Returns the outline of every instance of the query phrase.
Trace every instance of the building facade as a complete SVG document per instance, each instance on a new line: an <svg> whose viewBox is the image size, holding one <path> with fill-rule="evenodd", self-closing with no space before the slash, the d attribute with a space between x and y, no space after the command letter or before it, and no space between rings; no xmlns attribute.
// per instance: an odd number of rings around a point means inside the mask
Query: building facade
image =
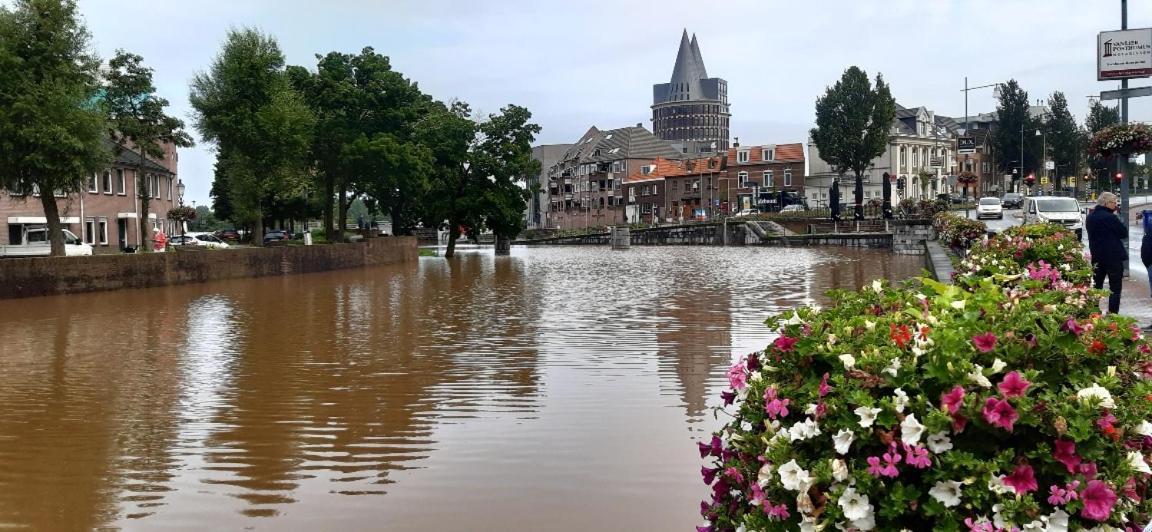
<svg viewBox="0 0 1152 532"><path fill-rule="evenodd" d="M726 162L727 172L722 186L728 213L734 213L743 209L754 208L763 211L779 210L781 203L781 193L803 194L805 190L805 157L802 143L760 145L756 146L741 146L737 144L728 150Z"/></svg>
<svg viewBox="0 0 1152 532"><path fill-rule="evenodd" d="M729 148L729 124L730 114L726 80L719 78L710 78L704 65L696 37L689 39L686 29L683 34L670 82L653 85L652 121L654 134L659 138L671 142L680 153L695 156L705 153L723 152Z"/></svg>
<svg viewBox="0 0 1152 532"><path fill-rule="evenodd" d="M179 205L177 168L178 156L175 146L167 145L165 149L165 157L161 161L145 160L144 172L137 176L138 155L126 151L117 156L105 169L86 177L82 191L67 195L57 194L56 201L60 214L62 226L76 235L83 241L92 245L94 253L115 253L126 249L139 247L142 239L138 221L141 216L137 190L140 185L150 199L148 216L153 230L162 229L170 235L178 232L178 224L166 219L167 211ZM0 190L0 214L8 229L0 233L0 244L15 244L24 226L44 226L47 222L38 193L30 197L14 195Z"/></svg>
<svg viewBox="0 0 1152 532"><path fill-rule="evenodd" d="M622 185L627 179L651 175L657 158L679 158L680 154L668 143L658 138L639 125L604 131L593 126L547 170L548 188L548 210L544 217L544 227L551 229L570 229L606 226L627 223L627 213L625 207L625 195Z"/></svg>
<svg viewBox="0 0 1152 532"><path fill-rule="evenodd" d="M525 183L530 195L525 213L526 227L530 229L541 229L546 228L545 222L550 206L547 173L573 145L569 144L538 145L532 148L532 158L540 163L540 169L537 175L525 177Z"/></svg>

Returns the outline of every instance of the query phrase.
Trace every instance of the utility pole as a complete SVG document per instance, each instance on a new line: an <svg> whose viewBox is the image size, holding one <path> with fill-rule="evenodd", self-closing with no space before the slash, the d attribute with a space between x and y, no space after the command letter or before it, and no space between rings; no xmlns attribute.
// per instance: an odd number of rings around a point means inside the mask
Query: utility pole
<svg viewBox="0 0 1152 532"><path fill-rule="evenodd" d="M1128 155L1120 155L1118 163L1118 168L1121 174L1122 178L1120 186L1121 198L1121 216L1126 226L1130 223L1129 212L1129 196L1130 191L1128 171ZM1128 79L1126 78L1121 81L1121 124L1128 124ZM1121 0L1121 30L1128 30L1127 11L1127 0ZM1128 240L1124 239L1125 249L1127 249ZM1127 265L1125 268L1125 274L1127 274Z"/></svg>

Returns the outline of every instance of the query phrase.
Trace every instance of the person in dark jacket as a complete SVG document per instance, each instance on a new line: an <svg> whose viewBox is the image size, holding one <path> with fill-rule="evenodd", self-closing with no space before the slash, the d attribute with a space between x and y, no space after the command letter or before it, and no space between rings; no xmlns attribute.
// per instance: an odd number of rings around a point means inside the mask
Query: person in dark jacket
<svg viewBox="0 0 1152 532"><path fill-rule="evenodd" d="M1149 279L1149 286L1152 287L1152 231L1145 227L1144 235L1143 235L1140 252L1141 260L1147 270ZM1152 331L1152 323L1144 327L1144 331Z"/></svg>
<svg viewBox="0 0 1152 532"><path fill-rule="evenodd" d="M1094 277L1094 287L1101 290L1106 276L1108 280L1110 293L1108 304L1108 312L1113 315L1119 312L1124 264L1128 257L1124 242L1128 235L1127 225L1116 215L1117 207L1117 197L1108 191L1099 196L1098 205L1087 217L1085 225L1087 230Z"/></svg>

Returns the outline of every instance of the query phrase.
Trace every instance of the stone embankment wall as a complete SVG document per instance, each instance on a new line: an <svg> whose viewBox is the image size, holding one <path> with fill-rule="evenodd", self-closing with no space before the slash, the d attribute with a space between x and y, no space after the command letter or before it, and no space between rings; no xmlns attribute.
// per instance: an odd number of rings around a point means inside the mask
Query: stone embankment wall
<svg viewBox="0 0 1152 532"><path fill-rule="evenodd" d="M10 259L0 259L0 299L5 299L135 288L144 288L221 280L307 273L409 262L415 263L419 258L416 237L371 238L359 243L261 248L241 248L222 250L172 251L165 253Z"/></svg>

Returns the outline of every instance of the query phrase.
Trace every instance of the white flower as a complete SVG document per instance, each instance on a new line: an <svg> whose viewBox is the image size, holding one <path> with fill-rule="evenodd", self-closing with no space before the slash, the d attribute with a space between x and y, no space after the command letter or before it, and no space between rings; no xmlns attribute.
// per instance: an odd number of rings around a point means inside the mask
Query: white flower
<svg viewBox="0 0 1152 532"><path fill-rule="evenodd" d="M750 422L748 421L742 421L740 424L740 429L744 432L751 432L752 430L752 426Z"/></svg>
<svg viewBox="0 0 1152 532"><path fill-rule="evenodd" d="M873 321L869 320L865 320L865 323L864 323L866 330L871 331L875 330L876 323Z"/></svg>
<svg viewBox="0 0 1152 532"><path fill-rule="evenodd" d="M1003 483L1003 476L992 476L988 483L988 488L993 492L999 494L1014 494L1015 492L1014 488L1008 486Z"/></svg>
<svg viewBox="0 0 1152 532"><path fill-rule="evenodd" d="M892 361L888 367L882 371L889 374L893 377L896 377L899 369L901 368L901 361L899 357L895 357Z"/></svg>
<svg viewBox="0 0 1152 532"><path fill-rule="evenodd" d="M796 501L797 509L801 514L810 515L814 510L814 506L807 491L801 491L798 495Z"/></svg>
<svg viewBox="0 0 1152 532"><path fill-rule="evenodd" d="M781 323L784 325L797 325L802 324L805 322L799 317L798 312L793 312L792 316L787 320Z"/></svg>
<svg viewBox="0 0 1152 532"><path fill-rule="evenodd" d="M844 517L853 521L863 519L872 514L874 510L868 499L865 495L859 493L852 487L847 487L841 494L838 499L837 504L842 508Z"/></svg>
<svg viewBox="0 0 1152 532"><path fill-rule="evenodd" d="M860 407L854 410L855 414L860 417L860 426L863 428L867 428L872 426L877 415L881 412L880 408Z"/></svg>
<svg viewBox="0 0 1152 532"><path fill-rule="evenodd" d="M809 415L815 415L818 409L818 405L814 403L810 403L805 409L804 414Z"/></svg>
<svg viewBox="0 0 1152 532"><path fill-rule="evenodd" d="M831 463L831 468L834 480L838 482L845 482L849 477L849 472L845 462L841 459L834 459L830 461Z"/></svg>
<svg viewBox="0 0 1152 532"><path fill-rule="evenodd" d="M1010 523L1004 519L1002 512L1003 508L1003 505L998 503L999 504L994 504L992 508L993 512L993 523L997 529L1008 529Z"/></svg>
<svg viewBox="0 0 1152 532"><path fill-rule="evenodd" d="M824 527L817 527L816 521L815 517L805 515L802 519L799 525L799 532L819 532Z"/></svg>
<svg viewBox="0 0 1152 532"><path fill-rule="evenodd" d="M873 530L876 526L874 515L870 512L866 517L850 522L853 528L863 531L868 531Z"/></svg>
<svg viewBox="0 0 1152 532"><path fill-rule="evenodd" d="M963 310L965 306L965 302L964 300L960 300L958 301L954 301L949 305L953 308L959 310Z"/></svg>
<svg viewBox="0 0 1152 532"><path fill-rule="evenodd" d="M789 430L789 437L790 441L797 441L806 440L821 434L816 421L809 417L805 421L796 423Z"/></svg>
<svg viewBox="0 0 1152 532"><path fill-rule="evenodd" d="M760 486L762 488L766 487L770 481L773 471L773 466L767 463L762 466L758 472L757 477L757 482Z"/></svg>
<svg viewBox="0 0 1152 532"><path fill-rule="evenodd" d="M1007 367L1007 364L999 358L996 358L993 363L990 369L995 374L1000 372Z"/></svg>
<svg viewBox="0 0 1152 532"><path fill-rule="evenodd" d="M1112 409L1115 408L1115 403L1107 389L1093 382L1093 385L1077 392L1077 397L1081 402L1085 402L1090 399L1097 399L1101 407Z"/></svg>
<svg viewBox="0 0 1152 532"><path fill-rule="evenodd" d="M843 354L839 356L840 361L845 365L845 369L852 369L857 361L854 356L850 354Z"/></svg>
<svg viewBox="0 0 1152 532"><path fill-rule="evenodd" d="M878 293L882 292L883 288L882 282L878 279L872 282L872 288L874 292Z"/></svg>
<svg viewBox="0 0 1152 532"><path fill-rule="evenodd" d="M1061 509L1057 509L1053 513L1041 518L1047 525L1046 532L1067 532L1068 528L1068 514Z"/></svg>
<svg viewBox="0 0 1152 532"><path fill-rule="evenodd" d="M947 507L957 506L961 501L961 482L955 481L938 481L929 491L929 495Z"/></svg>
<svg viewBox="0 0 1152 532"><path fill-rule="evenodd" d="M975 364L973 369L966 375L970 381L982 387L989 388L991 387L991 383L983 373L983 368L980 364Z"/></svg>
<svg viewBox="0 0 1152 532"><path fill-rule="evenodd" d="M1138 425L1135 430L1136 433L1145 436L1152 436L1152 424L1145 420Z"/></svg>
<svg viewBox="0 0 1152 532"><path fill-rule="evenodd" d="M1132 451L1128 453L1128 456L1129 465L1136 471L1147 474L1152 474L1152 470L1147 463L1143 454L1138 451Z"/></svg>
<svg viewBox="0 0 1152 532"><path fill-rule="evenodd" d="M900 388L896 388L894 392L893 402L895 411L898 413L902 413L909 402L909 396Z"/></svg>
<svg viewBox="0 0 1152 532"><path fill-rule="evenodd" d="M782 484L785 489L796 491L806 489L811 480L809 472L800 467L794 459L778 468L778 472Z"/></svg>
<svg viewBox="0 0 1152 532"><path fill-rule="evenodd" d="M751 373L748 379L753 382L759 382L763 380L763 376L761 371L758 370Z"/></svg>
<svg viewBox="0 0 1152 532"><path fill-rule="evenodd" d="M927 441L927 445L932 452L937 454L945 452L953 448L952 442L945 432L938 432L928 436Z"/></svg>
<svg viewBox="0 0 1152 532"><path fill-rule="evenodd" d="M833 438L834 442L834 446L837 453L842 455L847 453L855 438L854 434L850 431L846 429L841 429Z"/></svg>
<svg viewBox="0 0 1152 532"><path fill-rule="evenodd" d="M1045 526L1042 520L1033 520L1032 522L1026 523L1021 526L1021 530L1026 531L1045 531Z"/></svg>
<svg viewBox="0 0 1152 532"><path fill-rule="evenodd" d="M910 414L900 423L902 439L905 443L912 444L917 444L922 437L925 427L917 421L915 414Z"/></svg>

